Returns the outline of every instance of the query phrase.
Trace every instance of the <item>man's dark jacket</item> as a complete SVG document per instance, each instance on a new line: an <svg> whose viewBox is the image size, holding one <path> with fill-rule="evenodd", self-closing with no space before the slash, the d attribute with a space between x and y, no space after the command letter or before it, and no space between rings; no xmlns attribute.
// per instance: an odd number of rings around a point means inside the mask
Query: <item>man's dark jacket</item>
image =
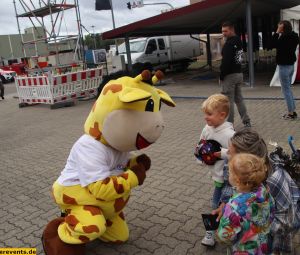
<svg viewBox="0 0 300 255"><path fill-rule="evenodd" d="M220 68L220 80L224 79L226 75L234 73L241 73L241 60L243 51L242 48L242 43L239 37L235 35L236 36L228 37L226 41L222 50L222 60Z"/></svg>

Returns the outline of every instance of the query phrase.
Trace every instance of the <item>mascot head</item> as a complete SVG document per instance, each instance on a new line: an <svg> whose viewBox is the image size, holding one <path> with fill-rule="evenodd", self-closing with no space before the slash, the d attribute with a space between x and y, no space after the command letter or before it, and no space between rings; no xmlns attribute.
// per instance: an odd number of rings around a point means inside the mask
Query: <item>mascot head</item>
<svg viewBox="0 0 300 255"><path fill-rule="evenodd" d="M119 151L123 152L143 149L155 142L160 136L164 128L164 122L160 110L162 102L174 108L175 104L169 95L163 91L149 84L149 82L153 84L157 83L163 77L163 73L158 70L152 78L150 71L146 70L134 78L125 76L118 79L109 81L103 88L101 93L94 105L85 123L85 133L93 137L106 145L108 145Z"/></svg>

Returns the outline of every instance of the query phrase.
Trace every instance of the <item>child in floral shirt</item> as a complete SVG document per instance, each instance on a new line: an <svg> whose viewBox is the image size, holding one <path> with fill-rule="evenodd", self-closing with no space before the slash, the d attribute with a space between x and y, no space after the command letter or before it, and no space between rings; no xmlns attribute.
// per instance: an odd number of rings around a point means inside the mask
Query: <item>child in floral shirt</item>
<svg viewBox="0 0 300 255"><path fill-rule="evenodd" d="M225 206L223 215L220 221L219 227L217 231L217 238L221 241L232 245L232 254L237 255L256 255L268 253L268 236L270 229L270 225L273 219L274 203L273 199L265 187L262 182L266 179L267 169L264 160L252 154L240 153L234 156L229 162L229 181L236 190L236 192Z"/></svg>

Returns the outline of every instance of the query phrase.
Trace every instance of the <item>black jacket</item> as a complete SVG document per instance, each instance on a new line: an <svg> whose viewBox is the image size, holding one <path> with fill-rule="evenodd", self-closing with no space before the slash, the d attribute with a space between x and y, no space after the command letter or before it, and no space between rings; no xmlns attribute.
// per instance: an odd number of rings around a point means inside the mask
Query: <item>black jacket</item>
<svg viewBox="0 0 300 255"><path fill-rule="evenodd" d="M239 37L237 36L233 36L228 38L227 39L222 50L222 60L220 68L220 80L223 80L226 75L234 73L241 73L241 59L243 51L242 48L242 43Z"/></svg>
<svg viewBox="0 0 300 255"><path fill-rule="evenodd" d="M280 37L278 33L274 33L274 34L272 38L272 46L277 49L276 60L277 64L280 65L293 65L296 60L296 56L295 53L297 46L299 43L299 38L297 33L293 32L292 32L288 34L282 34Z"/></svg>

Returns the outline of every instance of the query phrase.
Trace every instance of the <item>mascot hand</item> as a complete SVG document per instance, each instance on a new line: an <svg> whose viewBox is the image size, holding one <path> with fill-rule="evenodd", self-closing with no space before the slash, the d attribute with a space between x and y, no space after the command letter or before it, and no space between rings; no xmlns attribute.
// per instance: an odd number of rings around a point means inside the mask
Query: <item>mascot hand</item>
<svg viewBox="0 0 300 255"><path fill-rule="evenodd" d="M146 171L144 165L140 164L139 164L132 166L130 170L134 172L137 177L139 184L140 185L142 185L146 177Z"/></svg>
<svg viewBox="0 0 300 255"><path fill-rule="evenodd" d="M146 154L142 154L140 155L136 158L136 162L139 164L143 165L146 171L150 169L151 165L151 160Z"/></svg>

